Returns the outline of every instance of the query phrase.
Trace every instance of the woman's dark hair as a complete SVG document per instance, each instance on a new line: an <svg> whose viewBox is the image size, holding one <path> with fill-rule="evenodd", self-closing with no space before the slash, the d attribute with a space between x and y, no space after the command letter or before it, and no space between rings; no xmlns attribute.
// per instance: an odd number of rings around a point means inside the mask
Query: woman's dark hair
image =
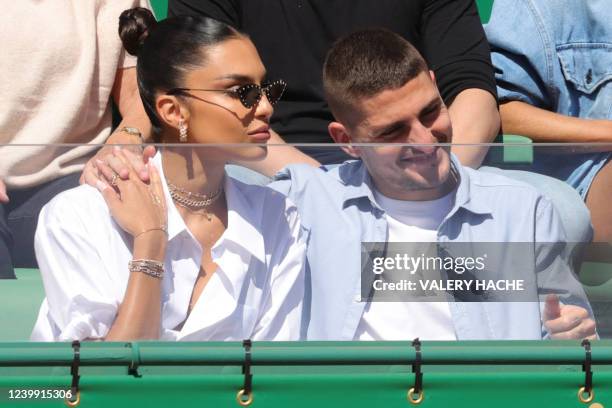
<svg viewBox="0 0 612 408"><path fill-rule="evenodd" d="M119 19L119 34L127 52L138 57L137 66L138 87L145 110L152 124L154 135L159 136L162 123L155 110L155 97L158 92L165 92L171 89L182 87L185 74L190 70L202 67L206 57L202 50L203 48L215 45L226 40L245 35L226 24L210 18L194 16L179 16L157 22L149 9L138 7L123 11Z"/></svg>

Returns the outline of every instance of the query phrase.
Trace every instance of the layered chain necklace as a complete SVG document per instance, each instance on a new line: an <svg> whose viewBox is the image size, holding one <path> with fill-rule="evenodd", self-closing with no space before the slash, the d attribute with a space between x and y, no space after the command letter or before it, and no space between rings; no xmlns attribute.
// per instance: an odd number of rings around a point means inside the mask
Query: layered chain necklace
<svg viewBox="0 0 612 408"><path fill-rule="evenodd" d="M223 189L222 184L218 190L209 196L189 191L182 188L171 183L166 180L169 191L172 198L177 204L191 211L195 211L204 210L208 221L212 221L212 216L207 209L209 207L222 195Z"/></svg>

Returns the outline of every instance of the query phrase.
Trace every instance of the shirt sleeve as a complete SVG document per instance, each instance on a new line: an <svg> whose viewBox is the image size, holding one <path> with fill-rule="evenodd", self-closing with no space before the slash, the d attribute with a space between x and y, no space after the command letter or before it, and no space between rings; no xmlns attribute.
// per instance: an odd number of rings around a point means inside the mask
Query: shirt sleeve
<svg viewBox="0 0 612 408"><path fill-rule="evenodd" d="M168 5L168 17L183 15L197 15L210 17L230 25L238 29L242 28L240 0L169 0Z"/></svg>
<svg viewBox="0 0 612 408"><path fill-rule="evenodd" d="M546 298L548 294L557 294L562 303L575 305L586 309L592 319L593 312L583 288L572 268L571 256L576 243L568 243L566 237L561 220L550 200L540 196L537 204L536 213L536 235L534 240L536 244L536 266L541 313L542 317ZM542 321L542 331L545 338L549 337Z"/></svg>
<svg viewBox="0 0 612 408"><path fill-rule="evenodd" d="M287 200L287 207L285 213L286 217L278 217L283 220L277 223L275 238L275 243L272 248L269 267L270 271L270 276L267 294L252 336L252 340L272 340L285 341L302 339L301 334L303 327L302 317L305 289L305 275L306 253L308 234L301 224L296 207Z"/></svg>
<svg viewBox="0 0 612 408"><path fill-rule="evenodd" d="M486 34L491 47L492 59L500 102L521 101L541 108L552 109L551 90L547 85L551 82L552 69L546 55L546 50L550 48L550 37L537 17L532 5L522 0L495 0L490 21L485 27Z"/></svg>
<svg viewBox="0 0 612 408"><path fill-rule="evenodd" d="M482 89L489 92L496 97L496 88L488 43L482 27L474 0L426 0L424 4L420 24L421 50L431 69L435 72L438 87L446 104L450 105L456 96L464 90L473 88Z"/></svg>
<svg viewBox="0 0 612 408"><path fill-rule="evenodd" d="M44 207L40 215L35 236L35 250L46 294L47 324L55 329L55 338L43 339L51 341L65 341L104 338L113 323L119 304L114 295L113 283L104 267L103 259L96 246L94 237L100 236L100 231L89 231L87 219L78 216L86 210L80 209L78 203L71 203L68 195L61 195Z"/></svg>

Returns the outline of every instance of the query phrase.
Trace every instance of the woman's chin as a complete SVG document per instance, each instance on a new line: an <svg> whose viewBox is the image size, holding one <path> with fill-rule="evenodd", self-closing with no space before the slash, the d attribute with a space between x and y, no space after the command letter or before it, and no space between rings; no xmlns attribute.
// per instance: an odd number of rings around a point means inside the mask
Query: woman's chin
<svg viewBox="0 0 612 408"><path fill-rule="evenodd" d="M268 150L268 146L264 144L253 144L253 145L244 143L246 144L239 146L233 146L230 153L233 159L233 160L248 161L261 161L267 157Z"/></svg>

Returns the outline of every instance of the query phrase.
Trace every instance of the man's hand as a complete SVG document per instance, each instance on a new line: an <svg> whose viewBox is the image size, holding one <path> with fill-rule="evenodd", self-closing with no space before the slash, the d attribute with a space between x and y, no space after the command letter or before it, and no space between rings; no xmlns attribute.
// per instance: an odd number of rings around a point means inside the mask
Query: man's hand
<svg viewBox="0 0 612 408"><path fill-rule="evenodd" d="M3 181L4 180L0 179L0 203L1 203L5 204L9 202L9 198L7 193L6 186Z"/></svg>
<svg viewBox="0 0 612 408"><path fill-rule="evenodd" d="M130 169L117 155L119 146L107 145L102 148L93 158L88 161L80 179L80 183L87 183L95 188L100 180L110 184L115 174L123 180L129 179ZM149 182L149 172L145 166L151 158L155 155L156 151L154 146L148 145L143 149L138 145L125 145L120 148L130 150L133 154L128 156L131 158L130 163L133 170L143 182ZM96 166L98 162L102 162L105 166Z"/></svg>
<svg viewBox="0 0 612 408"><path fill-rule="evenodd" d="M551 339L557 339L561 340L568 339L585 339L593 340L597 338L595 321L591 319L587 310L581 307L573 305L564 305L559 302L558 296L554 295L548 295L545 302L545 306L543 314L544 326L550 335Z"/></svg>

